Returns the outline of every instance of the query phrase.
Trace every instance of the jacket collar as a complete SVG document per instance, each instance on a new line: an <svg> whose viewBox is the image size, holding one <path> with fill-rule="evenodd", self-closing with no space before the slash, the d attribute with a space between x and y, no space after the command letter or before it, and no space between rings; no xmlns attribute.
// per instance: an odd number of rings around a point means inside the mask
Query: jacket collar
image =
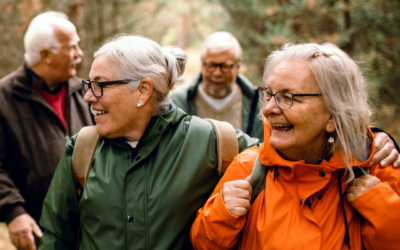
<svg viewBox="0 0 400 250"><path fill-rule="evenodd" d="M164 114L152 116L148 125L137 146L138 150L140 148L141 152L146 155L146 151L148 155L152 150L153 150L160 140L164 132L177 124L181 119L187 115L182 109L176 107L172 102L170 105L170 110ZM110 139L104 138L106 140L115 145L119 147L130 149L131 147L125 143L125 138Z"/></svg>
<svg viewBox="0 0 400 250"><path fill-rule="evenodd" d="M276 150L269 144L270 138L271 133L269 123L265 121L264 126L264 143L260 147L260 159L264 166L272 166L287 167L291 169L292 175L295 167L304 167L309 168L318 169L329 172L333 172L337 170L344 169L345 165L338 151L328 161L324 160L318 165L308 164L303 160L295 162L286 160L282 158ZM371 147L369 157L363 163L359 160L353 158L352 160L355 162L354 166L365 168L369 168L370 164L374 151L374 141L371 130L369 129L369 133L372 139L371 143Z"/></svg>
<svg viewBox="0 0 400 250"><path fill-rule="evenodd" d="M46 106L50 107L50 105L42 98L38 92L34 90L28 71L27 67L24 63L24 65L18 68L15 73L15 77L12 82L13 88L13 93L19 96L24 99L36 101L41 103ZM70 78L68 81L67 87L68 91L68 96L70 96L74 93L82 88L79 78L75 77Z"/></svg>

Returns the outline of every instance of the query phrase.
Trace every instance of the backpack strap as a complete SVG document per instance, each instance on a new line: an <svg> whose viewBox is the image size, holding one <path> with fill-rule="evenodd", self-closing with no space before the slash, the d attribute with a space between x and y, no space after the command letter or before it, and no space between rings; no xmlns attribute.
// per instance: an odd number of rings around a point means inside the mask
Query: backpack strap
<svg viewBox="0 0 400 250"><path fill-rule="evenodd" d="M257 157L254 164L251 177L250 184L252 188L251 204L253 204L256 199L261 192L261 191L265 189L266 185L266 178L268 174L270 167L267 167L262 164L260 160L259 154L257 154Z"/></svg>
<svg viewBox="0 0 400 250"><path fill-rule="evenodd" d="M232 125L227 122L219 121L207 118L205 120L209 121L214 128L216 133L217 141L218 166L218 173L221 177L226 171L226 170L237 154L238 156L238 143L235 130Z"/></svg>
<svg viewBox="0 0 400 250"><path fill-rule="evenodd" d="M75 181L78 196L81 197L84 188L86 184L87 177L93 161L93 157L99 142L100 138L96 130L96 126L87 126L82 128L78 134L74 148L72 156L72 170Z"/></svg>

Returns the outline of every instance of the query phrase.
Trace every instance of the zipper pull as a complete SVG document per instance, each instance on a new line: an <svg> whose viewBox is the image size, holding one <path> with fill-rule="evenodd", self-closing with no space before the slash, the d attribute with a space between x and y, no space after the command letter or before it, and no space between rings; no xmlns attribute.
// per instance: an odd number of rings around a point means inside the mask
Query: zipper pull
<svg viewBox="0 0 400 250"><path fill-rule="evenodd" d="M279 177L279 173L277 167L277 165L274 165L274 182L277 176L278 177Z"/></svg>

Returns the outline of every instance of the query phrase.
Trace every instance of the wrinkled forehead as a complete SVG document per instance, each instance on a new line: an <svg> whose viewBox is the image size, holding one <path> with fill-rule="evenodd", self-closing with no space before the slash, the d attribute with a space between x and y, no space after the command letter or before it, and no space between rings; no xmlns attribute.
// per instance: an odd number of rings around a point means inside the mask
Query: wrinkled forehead
<svg viewBox="0 0 400 250"><path fill-rule="evenodd" d="M309 67L306 62L298 61L282 61L277 64L273 69L268 79L267 87L271 89L274 92L281 91L285 90L293 93L297 93L314 92L318 91L318 84L315 77L313 73Z"/></svg>
<svg viewBox="0 0 400 250"><path fill-rule="evenodd" d="M204 62L221 63L232 63L236 62L235 52L234 48L232 48L227 50L221 51L206 51L206 53L204 57Z"/></svg>

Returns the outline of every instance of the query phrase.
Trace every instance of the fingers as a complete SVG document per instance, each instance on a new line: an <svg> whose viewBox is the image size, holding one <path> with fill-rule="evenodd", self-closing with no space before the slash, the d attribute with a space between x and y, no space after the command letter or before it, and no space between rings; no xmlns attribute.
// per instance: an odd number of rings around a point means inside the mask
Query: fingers
<svg viewBox="0 0 400 250"><path fill-rule="evenodd" d="M33 233L37 236L35 237L41 238L42 236L42 232L39 226L35 223L33 226Z"/></svg>
<svg viewBox="0 0 400 250"><path fill-rule="evenodd" d="M389 156L394 148L394 145L392 141L391 141L387 143L379 150L376 149L374 153L373 157L371 161L370 166L372 166L380 162L381 166L385 167L393 161L394 159L390 162L387 162L385 158Z"/></svg>
<svg viewBox="0 0 400 250"><path fill-rule="evenodd" d="M394 169L395 168L399 168L400 166L400 154L399 156L393 164Z"/></svg>
<svg viewBox="0 0 400 250"><path fill-rule="evenodd" d="M347 189L347 193L346 197L349 202L351 202L359 196L363 194L369 190L370 189L381 183L381 182L377 177L366 174L360 177L355 179Z"/></svg>
<svg viewBox="0 0 400 250"><path fill-rule="evenodd" d="M251 195L252 189L249 183L251 175L244 180L238 180L224 183L222 190L222 197L226 207L230 213L237 216L241 216L245 215L252 205L250 203L251 199Z"/></svg>
<svg viewBox="0 0 400 250"><path fill-rule="evenodd" d="M23 248L26 250L36 250L35 240L33 235L34 234L30 233L26 235L25 240L25 245L27 245Z"/></svg>
<svg viewBox="0 0 400 250"><path fill-rule="evenodd" d="M250 192L252 191L252 187L251 187L250 183L245 180L236 180L238 181L233 181L232 183L235 188L247 190Z"/></svg>
<svg viewBox="0 0 400 250"><path fill-rule="evenodd" d="M348 193L346 196L347 201L350 203L355 199L354 194L352 193Z"/></svg>

